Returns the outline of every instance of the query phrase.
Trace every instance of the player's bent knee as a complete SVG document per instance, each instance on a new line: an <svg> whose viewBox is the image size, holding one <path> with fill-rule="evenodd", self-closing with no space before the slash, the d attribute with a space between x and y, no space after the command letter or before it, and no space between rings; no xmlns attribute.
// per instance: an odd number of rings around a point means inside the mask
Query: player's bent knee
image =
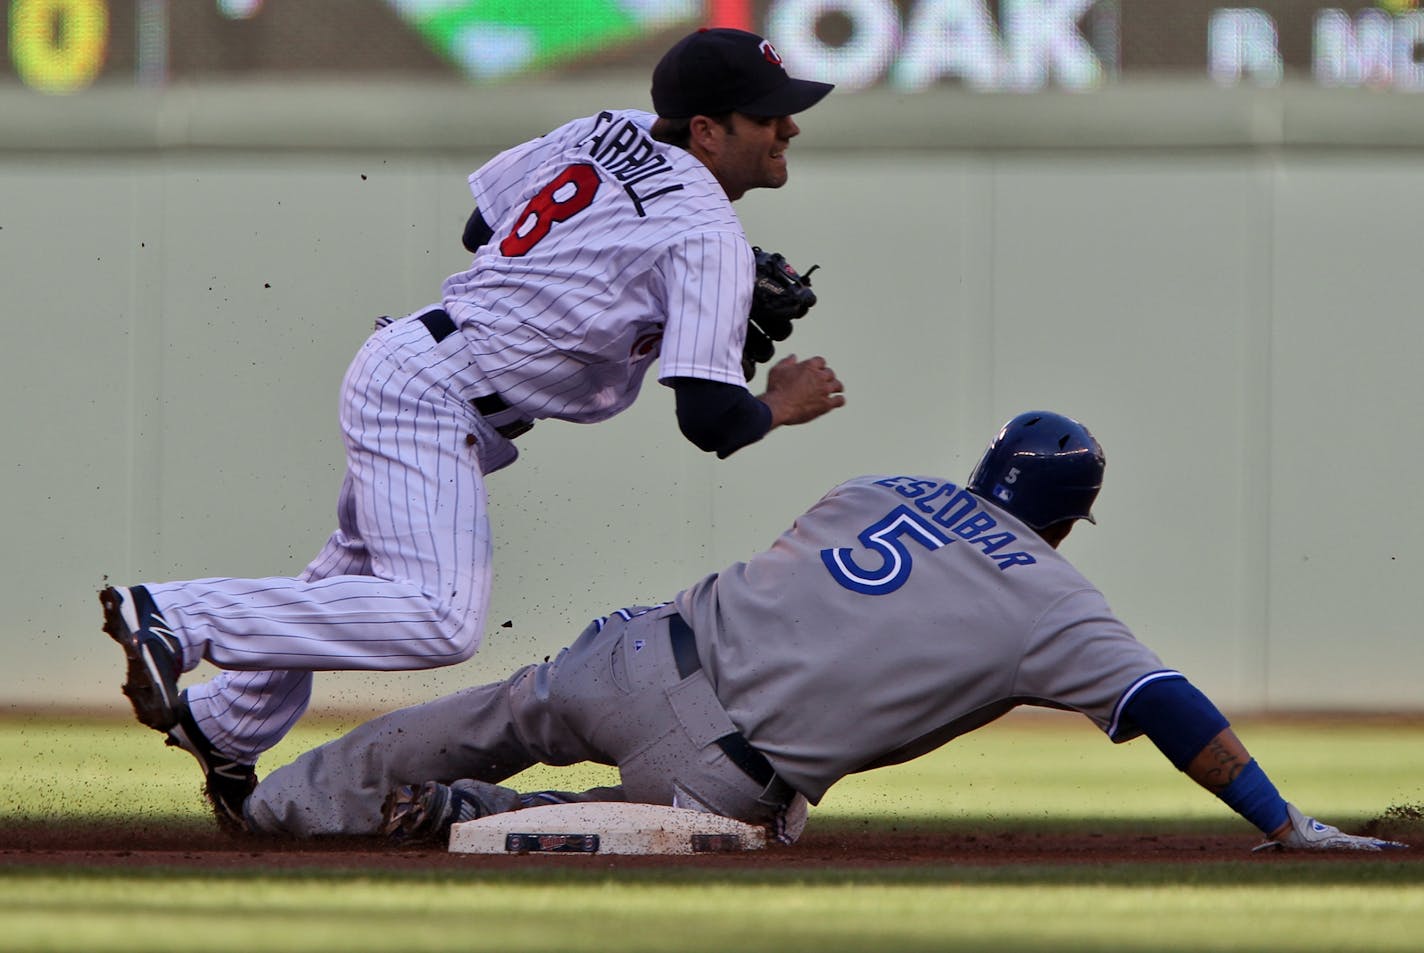
<svg viewBox="0 0 1424 953"><path fill-rule="evenodd" d="M438 606L432 602L429 614L407 630L399 646L401 653L397 667L409 670L435 668L461 663L471 658L480 647L482 639L481 617L477 616L471 621L464 618L455 610Z"/></svg>
<svg viewBox="0 0 1424 953"><path fill-rule="evenodd" d="M474 639L469 641L455 646L455 651L450 664L457 664L467 661L476 654L480 646L480 640Z"/></svg>
<svg viewBox="0 0 1424 953"><path fill-rule="evenodd" d="M441 640L443 650L440 654L442 664L457 664L468 660L476 654L482 642L480 629L477 625L460 624L445 627Z"/></svg>

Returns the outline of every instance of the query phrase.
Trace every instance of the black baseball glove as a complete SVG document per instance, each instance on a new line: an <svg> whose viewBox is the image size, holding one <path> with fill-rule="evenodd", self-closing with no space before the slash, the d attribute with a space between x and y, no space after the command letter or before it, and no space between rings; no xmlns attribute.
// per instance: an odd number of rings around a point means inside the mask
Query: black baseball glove
<svg viewBox="0 0 1424 953"><path fill-rule="evenodd" d="M769 362L775 353L773 342L786 340L792 332L792 321L804 316L818 300L810 285L810 276L818 266L814 266L801 276L780 253L767 252L753 245L756 273L742 361L744 376L749 381L754 377L756 364Z"/></svg>

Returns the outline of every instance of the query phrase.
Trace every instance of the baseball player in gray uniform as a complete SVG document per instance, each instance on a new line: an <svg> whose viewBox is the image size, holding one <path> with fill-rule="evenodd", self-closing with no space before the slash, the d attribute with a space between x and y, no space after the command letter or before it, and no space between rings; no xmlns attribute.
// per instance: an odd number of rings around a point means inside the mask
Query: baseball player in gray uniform
<svg viewBox="0 0 1424 953"><path fill-rule="evenodd" d="M1101 446L1079 422L1056 414L1036 412L1015 417L994 438L966 484L934 476L868 475L833 488L763 552L699 581L659 608L622 610L596 622L554 660L523 668L512 677L375 719L270 774L246 803L247 824L255 832L301 836L388 833L408 839L445 836L454 822L545 803L580 800L622 800L688 807L765 825L785 841L794 840L812 804L844 775L915 758L1024 704L1080 711L1117 743L1145 734L1177 766L1283 847L1378 849L1391 843L1349 835L1313 820L1285 802L1211 701L1131 634L1098 591L1056 551L1077 520L1089 520L1105 467ZM517 792L498 783L535 763L565 765L583 761L618 765L621 785L587 792Z"/></svg>
<svg viewBox="0 0 1424 953"><path fill-rule="evenodd" d="M100 593L105 631L123 648L129 665L125 688L139 720L198 758L219 822L240 824L240 805L256 782L256 758L283 737L308 705L315 670L420 670L467 660L482 639L490 582L491 541L483 477L515 461L515 439L538 419L599 422L631 405L652 362L660 360L659 380L675 389L679 428L698 446L724 457L780 426L808 422L842 405L841 384L822 358L785 358L770 368L764 394L752 396L743 364L755 257L731 204L751 188L778 188L787 181L786 149L799 130L792 117L824 98L831 86L789 77L768 41L740 30L706 30L685 37L657 64L651 89L657 116L636 110L603 111L497 155L469 178L477 206L463 237L475 253L470 269L445 280L442 302L386 324L367 340L345 376L339 409L348 465L337 508L338 528L302 574L296 578L208 579L109 588ZM215 679L179 692L179 676L206 660L223 670Z"/></svg>

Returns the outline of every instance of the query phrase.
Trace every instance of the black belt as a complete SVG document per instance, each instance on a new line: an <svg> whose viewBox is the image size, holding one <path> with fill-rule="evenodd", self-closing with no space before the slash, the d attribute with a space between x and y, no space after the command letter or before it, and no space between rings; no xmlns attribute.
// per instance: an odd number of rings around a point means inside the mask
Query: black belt
<svg viewBox="0 0 1424 953"><path fill-rule="evenodd" d="M728 758L753 780L765 787L769 785L776 776L774 768L765 756L759 751L739 732L735 731L719 738L715 742ZM677 671L681 677L685 678L701 669L701 663L697 653L694 633L683 618L678 613L668 617L670 638Z"/></svg>
<svg viewBox="0 0 1424 953"><path fill-rule="evenodd" d="M444 309L435 309L419 314L417 319L425 326L435 341L440 343L456 331L456 325ZM497 394L491 394L471 399L471 403L481 416L491 418L498 414L511 410L511 406ZM512 440L533 428L533 422L519 418L495 426L496 431L506 438Z"/></svg>

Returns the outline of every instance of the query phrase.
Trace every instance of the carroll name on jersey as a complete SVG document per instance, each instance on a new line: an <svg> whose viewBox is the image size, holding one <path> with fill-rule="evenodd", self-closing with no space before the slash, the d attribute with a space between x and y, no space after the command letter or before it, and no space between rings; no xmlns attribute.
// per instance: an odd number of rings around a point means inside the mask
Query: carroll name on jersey
<svg viewBox="0 0 1424 953"><path fill-rule="evenodd" d="M660 153L648 131L627 117L615 122L615 114L605 110L597 115L594 130L581 144L587 143L590 158L618 181L633 203L639 217L646 217L646 206L661 196L684 189L683 183L667 181L666 176L674 171L668 156Z"/></svg>

